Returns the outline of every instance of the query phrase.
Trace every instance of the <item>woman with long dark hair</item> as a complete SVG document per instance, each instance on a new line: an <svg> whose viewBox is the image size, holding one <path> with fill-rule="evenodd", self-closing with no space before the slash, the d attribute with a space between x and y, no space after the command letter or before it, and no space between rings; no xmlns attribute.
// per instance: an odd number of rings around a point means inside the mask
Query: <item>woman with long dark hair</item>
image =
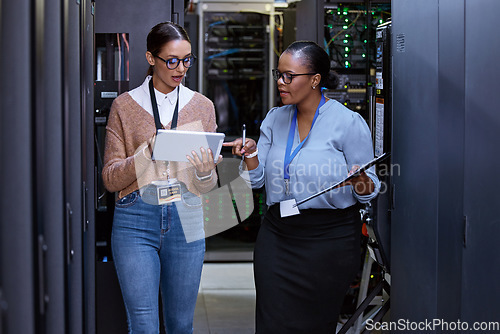
<svg viewBox="0 0 500 334"><path fill-rule="evenodd" d="M117 97L112 105L107 126L103 175L104 184L109 191L116 192L116 200L111 240L113 258L125 305L130 333L159 333L158 302L160 288L165 328L169 334L192 334L194 312L199 286L205 249L202 209L200 195L212 189L217 181L213 153L208 149L192 155L187 162L153 161L151 157L156 130L160 128L215 132L216 128L214 105L206 97L183 86L181 82L196 58L192 53L190 40L185 30L177 24L166 22L154 26L148 35L146 58L150 66L148 75L142 85Z"/></svg>

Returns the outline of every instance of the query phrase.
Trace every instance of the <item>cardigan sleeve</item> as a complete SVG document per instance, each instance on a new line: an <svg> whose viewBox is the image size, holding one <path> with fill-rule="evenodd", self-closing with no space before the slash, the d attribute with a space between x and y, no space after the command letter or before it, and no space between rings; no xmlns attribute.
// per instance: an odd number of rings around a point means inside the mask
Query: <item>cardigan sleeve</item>
<svg viewBox="0 0 500 334"><path fill-rule="evenodd" d="M203 126L205 132L216 132L217 126L216 122L215 109L212 101L205 97L203 100L203 103L199 110L205 110L204 116ZM210 178L201 180L195 176L193 178L193 183L196 189L201 193L206 193L213 189L216 186L218 178L217 174L215 170L213 170ZM196 168L193 168L194 173L195 172ZM218 158L214 156L214 160Z"/></svg>
<svg viewBox="0 0 500 334"><path fill-rule="evenodd" d="M352 113L352 119L345 132L343 148L349 170L354 165L361 166L371 160L374 156L371 135L370 131L366 122L359 113ZM361 203L366 203L376 197L380 190L380 182L375 172L375 168L371 167L366 171L366 175L374 182L374 190L372 193L365 195L360 195L353 191L352 192L354 197Z"/></svg>
<svg viewBox="0 0 500 334"><path fill-rule="evenodd" d="M106 129L106 133L104 155L104 165L102 175L104 185L108 191L113 192L120 191L128 187L137 180L137 173L141 171L140 164L136 166L136 162L142 161L145 169L147 168L147 162L151 160L146 145L144 145L133 155L128 156L126 147L124 131L119 111L119 103L116 99L112 105Z"/></svg>
<svg viewBox="0 0 500 334"><path fill-rule="evenodd" d="M258 157L259 163L258 167L253 170L249 170L249 175L251 184L254 189L260 188L264 186L265 182L265 168L269 151L271 149L273 137L273 126L277 108L275 107L270 110L263 121L260 128L260 134L257 145L258 149ZM271 187L271 184L266 186Z"/></svg>

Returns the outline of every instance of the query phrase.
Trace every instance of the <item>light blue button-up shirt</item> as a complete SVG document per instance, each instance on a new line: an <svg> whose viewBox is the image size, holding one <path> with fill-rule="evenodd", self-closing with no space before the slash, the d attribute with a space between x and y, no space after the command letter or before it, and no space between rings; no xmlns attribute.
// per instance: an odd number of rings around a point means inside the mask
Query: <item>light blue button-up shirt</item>
<svg viewBox="0 0 500 334"><path fill-rule="evenodd" d="M353 165L361 166L373 159L373 149L370 131L364 119L357 113L350 110L335 100L330 99L320 108L318 117L306 141L289 166L291 196L298 202L340 181L347 176L350 169ZM295 110L295 104L271 109L262 123L258 143L258 153L259 165L256 169L249 171L250 181L253 188L261 188L265 183L267 205L278 203L286 199L284 177L283 171L285 151L291 123ZM341 187L321 195L299 205L299 209L318 208L345 208L353 205L358 201L364 204L374 198L380 190L380 183L372 166L366 173L374 181L375 189L371 194L362 196L355 193L350 186ZM296 126L292 150L300 143L298 128Z"/></svg>

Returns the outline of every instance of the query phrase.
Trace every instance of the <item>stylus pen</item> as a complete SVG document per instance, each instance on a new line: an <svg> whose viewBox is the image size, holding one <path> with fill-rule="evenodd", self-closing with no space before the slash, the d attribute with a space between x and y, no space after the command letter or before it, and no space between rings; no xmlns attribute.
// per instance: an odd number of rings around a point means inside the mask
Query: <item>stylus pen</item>
<svg viewBox="0 0 500 334"><path fill-rule="evenodd" d="M245 145L246 139L246 124L243 124L242 129L242 150ZM244 154L242 154L242 159L244 159Z"/></svg>

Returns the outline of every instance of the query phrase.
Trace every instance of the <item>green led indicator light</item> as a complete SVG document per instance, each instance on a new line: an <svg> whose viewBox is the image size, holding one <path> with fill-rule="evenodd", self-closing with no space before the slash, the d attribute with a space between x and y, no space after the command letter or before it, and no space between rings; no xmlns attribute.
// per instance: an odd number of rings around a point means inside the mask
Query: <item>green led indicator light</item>
<svg viewBox="0 0 500 334"><path fill-rule="evenodd" d="M349 20L347 17L345 20L346 23L350 21Z"/></svg>
<svg viewBox="0 0 500 334"><path fill-rule="evenodd" d="M362 57L365 58L366 56L366 54L362 54Z"/></svg>
<svg viewBox="0 0 500 334"><path fill-rule="evenodd" d="M347 54L345 54L344 57L346 58L350 55Z"/></svg>
<svg viewBox="0 0 500 334"><path fill-rule="evenodd" d="M367 40L365 38L364 43L367 43Z"/></svg>
<svg viewBox="0 0 500 334"><path fill-rule="evenodd" d="M349 26L345 25L343 27L344 30L348 29L348 27Z"/></svg>
<svg viewBox="0 0 500 334"><path fill-rule="evenodd" d="M345 44L349 43L348 42L348 40L344 39L343 42Z"/></svg>
<svg viewBox="0 0 500 334"><path fill-rule="evenodd" d="M345 49L346 52L349 52L350 50L350 48L346 46Z"/></svg>

